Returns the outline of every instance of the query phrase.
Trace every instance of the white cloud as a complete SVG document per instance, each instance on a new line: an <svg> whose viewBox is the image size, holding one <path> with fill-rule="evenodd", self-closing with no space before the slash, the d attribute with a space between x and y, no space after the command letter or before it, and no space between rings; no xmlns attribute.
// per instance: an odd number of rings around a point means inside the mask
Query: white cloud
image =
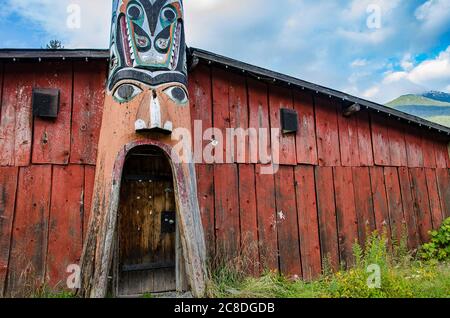
<svg viewBox="0 0 450 318"><path fill-rule="evenodd" d="M374 86L362 94L366 97L386 102L403 94L422 92L428 90L449 91L450 85L450 45L446 50L442 52L435 58L424 61L406 70L386 73L381 83Z"/></svg>
<svg viewBox="0 0 450 318"><path fill-rule="evenodd" d="M351 64L351 67L355 68L356 67L362 67L367 65L367 60L365 59L358 59L354 60Z"/></svg>

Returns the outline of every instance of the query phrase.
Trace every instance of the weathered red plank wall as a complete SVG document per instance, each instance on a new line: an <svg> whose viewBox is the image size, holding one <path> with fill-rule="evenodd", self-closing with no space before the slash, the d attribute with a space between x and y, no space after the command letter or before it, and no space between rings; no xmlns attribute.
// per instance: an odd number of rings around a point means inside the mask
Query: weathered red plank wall
<svg viewBox="0 0 450 318"><path fill-rule="evenodd" d="M225 128L280 128L280 108L296 109L299 116L299 130L296 135L272 134L259 145L270 155L274 153L273 145L279 144L281 155L274 161L281 165L276 175L260 174L265 160L247 154L244 162L235 157L233 161L215 165L203 164L198 166L199 197L210 256L216 255L216 249L231 251L219 259L233 261L236 256L252 260L252 265L259 263L257 271L252 266L253 274L268 269L275 269L289 276L310 279L319 275L324 262L336 269L342 264L350 265L353 261L352 248L354 242L364 243L367 235L375 230L385 231L392 241L398 241L406 235L411 249L427 240L429 230L440 226L442 220L450 214L450 193L448 139L424 129L366 109L350 117L342 116L342 101L319 93L267 84L254 78L201 63L191 74L189 86L192 106L192 121L202 120L204 130L212 125L225 132ZM226 143L215 148L220 153L226 149Z"/></svg>
<svg viewBox="0 0 450 318"><path fill-rule="evenodd" d="M319 275L325 261L334 268L352 263L351 247L354 241L364 242L368 232L375 230L386 231L395 240L408 233L408 246L414 247L428 239L428 231L439 226L443 219L450 216L450 186L448 140L417 127L365 110L349 118L342 117L341 101L313 92L282 87L201 63L190 75L189 88L193 121L202 120L203 131L213 126L226 133L226 128L279 128L280 107L295 109L299 115L299 132L295 135L271 134L259 144L251 143L244 149L233 148L228 163L220 164L203 161L197 165L198 193L208 252L212 259L233 260L237 257L242 258L249 273L257 274L266 269L278 270L289 276L311 279ZM22 293L32 286L46 282L53 286L65 287L67 265L78 262L89 216L95 170L97 142L102 114L106 68L105 61L67 62L44 63L7 63L0 65L0 238L0 295L13 295ZM31 91L33 87L58 87L61 91L61 110L56 121L33 119L31 115ZM272 157L276 143L280 145L279 172L274 175L263 173L267 159L255 156L255 148ZM214 154L225 154L225 145L218 145ZM203 141L200 146L210 145L210 141Z"/></svg>
<svg viewBox="0 0 450 318"><path fill-rule="evenodd" d="M62 288L66 287L67 265L78 263L90 208L95 169L97 145L104 100L104 88L107 66L105 61L77 62L39 62L3 63L0 67L0 168L0 296L26 295L45 282L49 286ZM60 89L61 96L59 113L56 120L45 120L32 117L32 87Z"/></svg>

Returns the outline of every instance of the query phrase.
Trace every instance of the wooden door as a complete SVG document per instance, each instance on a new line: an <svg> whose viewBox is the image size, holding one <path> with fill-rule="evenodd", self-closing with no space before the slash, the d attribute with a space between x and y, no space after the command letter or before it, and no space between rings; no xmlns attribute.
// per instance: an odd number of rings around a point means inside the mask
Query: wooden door
<svg viewBox="0 0 450 318"><path fill-rule="evenodd" d="M176 291L176 242L177 238L176 209L172 174L170 164L163 154L153 149L145 149L131 154L126 161L122 178L121 193L119 209L119 223L117 269L118 273L117 288L118 296L141 295L147 293L155 293Z"/></svg>

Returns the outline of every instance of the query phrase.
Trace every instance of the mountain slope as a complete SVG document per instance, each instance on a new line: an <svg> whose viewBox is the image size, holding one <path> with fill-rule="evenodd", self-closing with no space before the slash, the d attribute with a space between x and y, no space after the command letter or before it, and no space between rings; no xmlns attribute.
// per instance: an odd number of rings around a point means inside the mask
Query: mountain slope
<svg viewBox="0 0 450 318"><path fill-rule="evenodd" d="M437 123L443 125L450 127L450 94L440 92L432 91L423 94L417 95L410 94L401 96L398 98L386 104L386 106L394 108L400 111L408 113Z"/></svg>

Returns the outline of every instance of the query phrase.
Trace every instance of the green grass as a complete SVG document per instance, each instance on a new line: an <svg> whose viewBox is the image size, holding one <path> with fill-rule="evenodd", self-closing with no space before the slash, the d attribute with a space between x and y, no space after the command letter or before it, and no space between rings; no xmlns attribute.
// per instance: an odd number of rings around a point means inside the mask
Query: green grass
<svg viewBox="0 0 450 318"><path fill-rule="evenodd" d="M386 106L393 107L404 106L408 105L425 106L450 106L450 103L435 100L421 96L413 95L404 95L386 104Z"/></svg>
<svg viewBox="0 0 450 318"><path fill-rule="evenodd" d="M430 121L434 122L447 127L450 127L450 116L434 116L430 117L425 118Z"/></svg>
<svg viewBox="0 0 450 318"><path fill-rule="evenodd" d="M387 239L375 233L368 240L365 247L354 246L354 260L355 264L352 268L334 273L327 273L313 282L295 281L290 280L273 272L267 272L260 278L245 277L230 268L224 267L215 270L212 275L212 281L209 291L210 297L237 298L450 298L450 263L424 262L414 258L411 253L407 252L403 243L392 249L388 248ZM371 274L367 272L367 267L372 264L377 264L381 272L381 288L369 288L368 281Z"/></svg>

